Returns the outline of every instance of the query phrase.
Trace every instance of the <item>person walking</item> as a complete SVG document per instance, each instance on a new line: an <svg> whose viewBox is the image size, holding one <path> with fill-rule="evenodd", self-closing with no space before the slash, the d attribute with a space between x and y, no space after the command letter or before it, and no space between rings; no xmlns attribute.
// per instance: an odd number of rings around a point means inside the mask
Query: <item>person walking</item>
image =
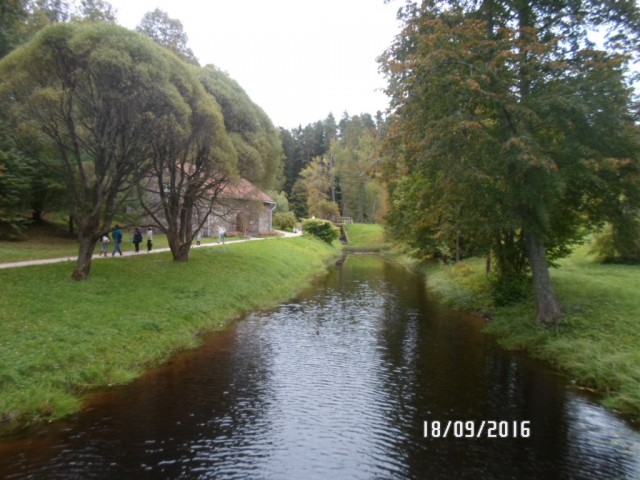
<svg viewBox="0 0 640 480"><path fill-rule="evenodd" d="M122 256L123 254L121 249L121 245L123 237L123 232L118 224L116 226L113 232L114 248L114 249L112 253L112 257L116 255L114 254L117 252Z"/></svg>
<svg viewBox="0 0 640 480"><path fill-rule="evenodd" d="M147 250L148 254L152 249L153 245L153 231L152 227L148 226L146 234L147 244Z"/></svg>
<svg viewBox="0 0 640 480"><path fill-rule="evenodd" d="M222 243L223 245L225 242L225 236L226 230L223 225L219 225L218 228L218 244Z"/></svg>
<svg viewBox="0 0 640 480"><path fill-rule="evenodd" d="M104 233L100 238L101 246L100 256L105 256L106 258L108 251L108 245L110 241L110 239L108 235L108 233Z"/></svg>
<svg viewBox="0 0 640 480"><path fill-rule="evenodd" d="M134 232L133 241L135 248L135 252L139 254L139 248L140 244L143 240L142 234L139 229L140 228L136 227Z"/></svg>

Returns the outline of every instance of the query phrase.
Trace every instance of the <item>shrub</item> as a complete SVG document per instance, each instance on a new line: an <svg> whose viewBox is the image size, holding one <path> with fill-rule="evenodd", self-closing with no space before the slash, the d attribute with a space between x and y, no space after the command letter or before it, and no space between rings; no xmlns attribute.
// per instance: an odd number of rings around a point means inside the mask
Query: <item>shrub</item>
<svg viewBox="0 0 640 480"><path fill-rule="evenodd" d="M335 240L337 240L340 236L340 230L329 221L317 219L308 219L303 222L302 227L303 233L312 235L330 244Z"/></svg>
<svg viewBox="0 0 640 480"><path fill-rule="evenodd" d="M296 224L296 218L294 212L288 211L290 212L278 212L274 214L273 221L274 226L279 229L284 230L293 230Z"/></svg>
<svg viewBox="0 0 640 480"><path fill-rule="evenodd" d="M505 272L498 272L491 276L491 293L494 301L497 306L503 306L515 304L523 300L531 298L532 288L531 278L510 270Z"/></svg>

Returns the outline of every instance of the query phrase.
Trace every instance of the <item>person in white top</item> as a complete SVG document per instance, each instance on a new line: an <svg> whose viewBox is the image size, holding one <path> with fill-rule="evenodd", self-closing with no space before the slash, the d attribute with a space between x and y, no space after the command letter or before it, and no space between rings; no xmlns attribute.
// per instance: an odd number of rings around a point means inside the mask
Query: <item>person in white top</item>
<svg viewBox="0 0 640 480"><path fill-rule="evenodd" d="M153 232L152 227L148 227L147 230L146 234L147 244L147 252L149 252L152 250L153 242L152 243L153 237Z"/></svg>
<svg viewBox="0 0 640 480"><path fill-rule="evenodd" d="M107 256L108 245L110 241L109 237L107 233L106 233L104 234L103 234L100 240L101 244L101 249L100 256Z"/></svg>
<svg viewBox="0 0 640 480"><path fill-rule="evenodd" d="M226 230L224 226L220 225L218 227L218 244L223 243L224 245L225 241L225 236Z"/></svg>

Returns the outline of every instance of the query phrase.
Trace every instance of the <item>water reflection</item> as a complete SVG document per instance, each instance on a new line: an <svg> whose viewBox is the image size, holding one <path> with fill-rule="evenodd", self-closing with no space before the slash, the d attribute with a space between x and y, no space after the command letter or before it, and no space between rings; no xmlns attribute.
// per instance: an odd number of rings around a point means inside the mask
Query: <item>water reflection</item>
<svg viewBox="0 0 640 480"><path fill-rule="evenodd" d="M527 479L640 478L640 436L624 423L583 396L568 389L561 379L536 363L500 350L491 339L481 333L482 321L445 310L427 297L420 279L375 257L353 257L316 283L295 301L270 312L251 315L230 329L212 336L203 349L179 356L134 384L92 397L84 414L25 438L0 443L0 478L61 478L388 479L458 478ZM531 439L423 438L423 421L488 420L531 420Z"/></svg>

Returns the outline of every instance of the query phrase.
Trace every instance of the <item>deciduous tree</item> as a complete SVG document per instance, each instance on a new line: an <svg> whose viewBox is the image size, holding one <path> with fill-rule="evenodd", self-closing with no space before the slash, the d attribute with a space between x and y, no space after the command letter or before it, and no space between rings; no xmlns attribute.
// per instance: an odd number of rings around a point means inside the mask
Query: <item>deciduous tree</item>
<svg viewBox="0 0 640 480"><path fill-rule="evenodd" d="M301 178L304 183L307 194L307 205L309 214L315 216L326 219L336 220L339 215L339 208L334 198L332 198L331 193L335 188L335 166L333 160L330 156L314 157L309 165L302 170L300 174Z"/></svg>
<svg viewBox="0 0 640 480"><path fill-rule="evenodd" d="M136 31L145 35L164 47L168 49L186 61L198 66L198 61L192 51L187 45L188 41L188 37L180 20L170 18L168 14L158 8L154 10L146 13L143 17L140 24L136 27Z"/></svg>
<svg viewBox="0 0 640 480"><path fill-rule="evenodd" d="M116 12L112 5L108 1L102 0L81 0L80 4L77 8L77 13L73 16L79 20L96 21L100 21L112 23L116 23Z"/></svg>
<svg viewBox="0 0 640 480"><path fill-rule="evenodd" d="M627 38L638 38L638 8L630 1L597 3L576 1L565 4L550 1L490 2L426 2L404 8L405 29L381 60L389 85L393 113L386 151L395 163L387 164L393 213L400 216L408 236L419 246L421 234L430 240L420 246L431 249L435 239L460 234L474 241L479 249L492 249L504 278L531 269L539 321L554 325L562 316L548 272L548 258L565 253L584 227L616 214L622 203L638 201L638 150L630 92L625 83L625 59L620 51L630 52L629 43L618 42L618 51L599 51L587 40L590 27L609 25L627 33Z"/></svg>
<svg viewBox="0 0 640 480"><path fill-rule="evenodd" d="M220 105L224 119L224 124L233 144L237 154L237 166L239 174L264 190L281 188L283 181L283 169L284 157L281 139L278 132L267 115L259 106L255 104L237 82L232 79L224 72L212 65L209 65L199 71L199 77L207 92L215 98L216 102Z"/></svg>
<svg viewBox="0 0 640 480"><path fill-rule="evenodd" d="M174 82L177 108L156 123L153 136L147 140L144 151L146 163L140 165L137 183L140 200L145 211L166 234L174 261L188 262L190 249L196 235L205 225L222 191L231 181L236 170L236 151L225 129L222 112L214 97L207 93L200 81L197 67L189 66L174 58L170 63Z"/></svg>
<svg viewBox="0 0 640 480"><path fill-rule="evenodd" d="M145 162L149 143L161 126L187 108L176 85L183 81L181 72L175 70L174 57L144 37L120 27L103 24L56 24L42 31L33 41L13 52L0 62L0 101L4 110L10 114L15 132L56 152L55 172L68 189L72 214L78 228L80 247L73 278L79 280L88 278L95 244L102 233L108 230L120 204L130 191L132 174L141 163Z"/></svg>
<svg viewBox="0 0 640 480"><path fill-rule="evenodd" d="M342 119L339 139L333 142L331 152L335 159L340 195L340 203L342 212L344 216L352 217L357 223L376 222L378 210L384 206L384 193L381 185L375 177L375 168L378 158L378 132L375 124L368 114Z"/></svg>

